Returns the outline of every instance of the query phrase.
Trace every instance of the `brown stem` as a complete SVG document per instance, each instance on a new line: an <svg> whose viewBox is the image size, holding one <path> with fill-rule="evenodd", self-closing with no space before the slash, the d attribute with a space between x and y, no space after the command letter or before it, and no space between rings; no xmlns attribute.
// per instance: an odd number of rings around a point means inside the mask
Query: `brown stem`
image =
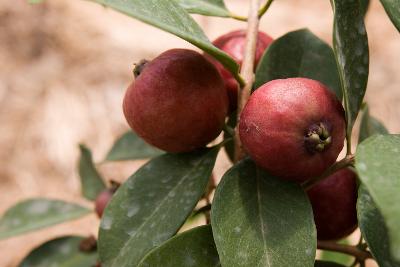
<svg viewBox="0 0 400 267"><path fill-rule="evenodd" d="M326 178L334 173L339 170L350 166L354 165L354 155L348 155L343 159L339 161L334 164L329 168L321 175L310 179L301 184L303 188L305 189L303 190L308 190L325 178Z"/></svg>
<svg viewBox="0 0 400 267"><path fill-rule="evenodd" d="M239 91L238 99L237 120L237 124L235 130L235 163L241 159L245 156L239 136L239 132L238 127L240 118L240 114L250 95L254 80L254 63L256 47L258 33L259 21L259 8L261 4L261 0L251 0L248 17L248 22L246 38L245 52L240 74L245 79L245 84Z"/></svg>
<svg viewBox="0 0 400 267"><path fill-rule="evenodd" d="M359 262L365 261L367 259L372 258L372 256L370 252L361 250L355 246L345 245L329 241L318 241L317 244L318 249L326 250L331 251L338 252L354 256Z"/></svg>

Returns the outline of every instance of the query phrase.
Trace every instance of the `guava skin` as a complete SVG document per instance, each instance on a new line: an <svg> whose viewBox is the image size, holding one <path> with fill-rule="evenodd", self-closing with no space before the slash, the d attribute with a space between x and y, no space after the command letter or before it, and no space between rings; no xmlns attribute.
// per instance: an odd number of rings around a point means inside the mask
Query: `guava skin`
<svg viewBox="0 0 400 267"><path fill-rule="evenodd" d="M236 30L223 35L216 39L213 43L214 45L224 51L228 54L241 66L244 57L246 38L246 30ZM216 60L210 57L212 62L217 68L223 78L225 85L229 98L229 112L236 110L237 105L237 101L238 89L239 85L235 79L229 71L220 63ZM260 31L258 34L258 40L257 40L255 57L254 68L258 65L258 63L267 47L274 41L270 36L265 33Z"/></svg>
<svg viewBox="0 0 400 267"><path fill-rule="evenodd" d="M313 209L317 232L317 238L320 240L337 240L345 237L351 234L357 227L357 213L356 209L357 195L357 185L355 173L349 169L342 169L318 183L307 192Z"/></svg>
<svg viewBox="0 0 400 267"><path fill-rule="evenodd" d="M289 180L301 182L321 174L336 161L338 155L343 147L345 136L345 125L344 110L341 103L331 91L324 85L317 81L305 78L289 78L270 81L259 88L251 95L240 116L239 129L240 139L245 150L256 163L273 175ZM321 143L314 143L312 138L315 134L308 136L317 129L324 133L316 136Z"/></svg>
<svg viewBox="0 0 400 267"><path fill-rule="evenodd" d="M127 122L134 131L148 143L163 150L174 153L191 151L204 146L217 137L223 128L228 109L228 99L221 76L215 67L202 55L194 51L183 49L172 49L163 53L150 62L146 64L136 79L128 88L123 103L123 109Z"/></svg>
<svg viewBox="0 0 400 267"><path fill-rule="evenodd" d="M104 210L111 199L113 195L113 191L111 189L107 189L99 193L95 200L95 211L99 218L101 218L104 211Z"/></svg>

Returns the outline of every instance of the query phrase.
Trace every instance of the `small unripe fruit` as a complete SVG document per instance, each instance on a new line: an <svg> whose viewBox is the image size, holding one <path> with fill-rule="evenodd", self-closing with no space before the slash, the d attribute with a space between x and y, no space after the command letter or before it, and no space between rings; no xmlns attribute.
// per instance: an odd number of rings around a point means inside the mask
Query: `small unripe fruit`
<svg viewBox="0 0 400 267"><path fill-rule="evenodd" d="M223 127L228 107L228 100L222 79L216 68L202 55L194 51L183 49L173 49L165 52L146 64L141 70L135 81L128 87L123 104L123 110L127 121L134 131L147 142L156 147L169 152L187 152L204 146L217 137L220 133Z"/></svg>
<svg viewBox="0 0 400 267"><path fill-rule="evenodd" d="M114 193L114 191L110 189L107 189L99 193L95 200L95 211L97 214L99 218L101 218L104 211L104 210L111 199Z"/></svg>
<svg viewBox="0 0 400 267"><path fill-rule="evenodd" d="M317 230L317 238L320 240L337 240L345 237L352 233L357 228L357 214L356 210L357 192L357 188L356 177L353 171L349 169L342 169L320 182L310 189L307 193L311 202L314 214L314 218Z"/></svg>
<svg viewBox="0 0 400 267"><path fill-rule="evenodd" d="M240 138L244 148L256 163L273 175L287 179L300 182L312 177L318 176L334 163L343 147L345 135L345 126L344 111L340 102L332 92L325 86L317 81L305 78L290 78L271 81L263 85L252 94L240 116L239 128Z"/></svg>
<svg viewBox="0 0 400 267"><path fill-rule="evenodd" d="M241 66L244 57L245 51L246 35L246 31L242 30L236 30L223 35L216 39L213 43L214 45L224 51L228 54ZM211 60L217 68L223 78L225 85L229 98L229 111L231 112L235 110L237 106L238 84L234 77L232 75L222 64L212 58ZM254 65L254 69L257 65L267 47L274 41L270 36L265 33L260 31L258 34L258 37L256 47Z"/></svg>

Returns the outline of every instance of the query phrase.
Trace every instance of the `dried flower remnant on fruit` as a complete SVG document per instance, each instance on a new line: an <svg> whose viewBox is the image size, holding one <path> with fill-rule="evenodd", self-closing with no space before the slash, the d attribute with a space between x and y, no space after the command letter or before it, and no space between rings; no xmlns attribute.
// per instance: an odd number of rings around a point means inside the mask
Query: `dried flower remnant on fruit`
<svg viewBox="0 0 400 267"><path fill-rule="evenodd" d="M143 59L136 64L135 65L133 72L135 78L137 78L142 72L146 66L149 62L148 60L144 59Z"/></svg>

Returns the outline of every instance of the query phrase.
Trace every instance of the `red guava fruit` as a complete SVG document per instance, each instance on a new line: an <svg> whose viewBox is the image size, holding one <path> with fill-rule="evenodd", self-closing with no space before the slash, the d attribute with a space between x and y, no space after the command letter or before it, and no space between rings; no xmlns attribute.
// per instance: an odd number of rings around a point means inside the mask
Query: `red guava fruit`
<svg viewBox="0 0 400 267"><path fill-rule="evenodd" d="M321 174L336 161L338 155L343 147L345 135L345 124L344 111L340 101L336 97L326 86L317 81L305 78L290 78L270 81L259 88L251 95L242 112L240 118L239 127L240 139L245 150L256 163L273 175L290 180L301 182L307 179Z"/></svg>
<svg viewBox="0 0 400 267"><path fill-rule="evenodd" d="M114 193L114 190L108 189L106 189L99 193L95 200L95 211L99 218L101 218L104 211L104 210L111 199Z"/></svg>
<svg viewBox="0 0 400 267"><path fill-rule="evenodd" d="M221 77L216 68L202 55L194 51L183 49L172 49L163 53L150 62L140 68L140 72L135 80L128 88L123 103L123 109L127 122L134 131L148 143L163 150L174 153L191 151L206 145L220 134L224 124L228 109L228 97Z"/></svg>
<svg viewBox="0 0 400 267"><path fill-rule="evenodd" d="M236 30L223 35L216 39L213 43L215 46L224 51L228 54L241 66L243 60L246 40L246 31L242 30ZM210 57L208 57L213 63L217 68L223 78L227 92L229 97L229 112L236 110L237 106L238 89L239 85L235 79L229 71L220 63L216 60ZM265 33L260 31L258 34L258 40L257 40L255 57L254 68L257 66L259 61L267 47L274 41L270 36Z"/></svg>
<svg viewBox="0 0 400 267"><path fill-rule="evenodd" d="M347 236L353 232L357 227L357 213L356 209L357 195L357 185L355 173L349 169L342 169L333 174L317 184L307 192L312 205L317 232L317 238L320 240L337 240Z"/></svg>

